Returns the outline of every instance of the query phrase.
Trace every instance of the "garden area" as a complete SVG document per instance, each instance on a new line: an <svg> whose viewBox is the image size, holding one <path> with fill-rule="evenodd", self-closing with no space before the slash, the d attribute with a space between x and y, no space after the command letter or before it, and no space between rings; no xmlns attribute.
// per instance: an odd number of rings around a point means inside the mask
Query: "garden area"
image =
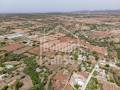
<svg viewBox="0 0 120 90"><path fill-rule="evenodd" d="M88 84L86 88L86 90L100 90L100 85L97 79L93 77L92 77Z"/></svg>
<svg viewBox="0 0 120 90"><path fill-rule="evenodd" d="M32 57L24 59L24 61L27 66L24 71L24 72L30 76L32 80L33 84L33 89L31 90L44 90L43 85L43 84L39 78L39 74L40 73L36 72L36 69L38 66L36 62L34 57Z"/></svg>
<svg viewBox="0 0 120 90"><path fill-rule="evenodd" d="M36 60L35 57L30 57L25 59L24 58L24 62L27 66L24 71L25 73L31 77L33 83L33 87L32 90L44 90L44 86L47 81L47 77L48 77L50 73L48 69L44 67L39 67L37 63L36 64Z"/></svg>
<svg viewBox="0 0 120 90"><path fill-rule="evenodd" d="M90 63L92 62L86 61L82 61L80 65L79 66L79 71L84 71L91 72L93 68L92 64Z"/></svg>

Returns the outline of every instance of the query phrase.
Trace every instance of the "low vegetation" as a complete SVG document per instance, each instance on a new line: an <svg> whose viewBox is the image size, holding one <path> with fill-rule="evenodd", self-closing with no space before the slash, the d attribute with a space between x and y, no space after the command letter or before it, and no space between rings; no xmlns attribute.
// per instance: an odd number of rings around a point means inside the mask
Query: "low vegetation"
<svg viewBox="0 0 120 90"><path fill-rule="evenodd" d="M120 76L118 75L113 74L115 75L113 75L115 83L119 86L120 86Z"/></svg>
<svg viewBox="0 0 120 90"><path fill-rule="evenodd" d="M117 56L120 61L120 48L116 50L117 52Z"/></svg>
<svg viewBox="0 0 120 90"><path fill-rule="evenodd" d="M73 55L73 60L78 60L79 55L78 52L74 52Z"/></svg>
<svg viewBox="0 0 120 90"><path fill-rule="evenodd" d="M92 77L87 86L86 90L100 90L100 86L98 80L96 78Z"/></svg>
<svg viewBox="0 0 120 90"><path fill-rule="evenodd" d="M24 61L27 66L24 71L24 72L30 76L32 80L33 84L33 89L31 90L44 90L43 86L44 88L43 84L39 78L39 73L36 72L36 69L38 66L36 62L34 57L29 57L31 58L26 58Z"/></svg>
<svg viewBox="0 0 120 90"><path fill-rule="evenodd" d="M27 57L22 54L18 54L10 53L5 53L4 55L0 56L0 64L1 64L8 61L19 61L24 58Z"/></svg>
<svg viewBox="0 0 120 90"><path fill-rule="evenodd" d="M90 63L92 62L86 61L82 61L82 62L79 66L79 71L86 71L91 72L93 68L92 64Z"/></svg>

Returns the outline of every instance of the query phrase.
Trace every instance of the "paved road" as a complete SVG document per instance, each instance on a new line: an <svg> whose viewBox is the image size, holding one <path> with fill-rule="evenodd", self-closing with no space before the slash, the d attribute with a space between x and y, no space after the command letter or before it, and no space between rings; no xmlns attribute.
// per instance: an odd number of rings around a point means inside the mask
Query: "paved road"
<svg viewBox="0 0 120 90"><path fill-rule="evenodd" d="M89 75L87 80L85 84L82 88L81 90L85 90L93 74L96 69L96 66L97 68L98 64L96 64L93 69L92 71Z"/></svg>

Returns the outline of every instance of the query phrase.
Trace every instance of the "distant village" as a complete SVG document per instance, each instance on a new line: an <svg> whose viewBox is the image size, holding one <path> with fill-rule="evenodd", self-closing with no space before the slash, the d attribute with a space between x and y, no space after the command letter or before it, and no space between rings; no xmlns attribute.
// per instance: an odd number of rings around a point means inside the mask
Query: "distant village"
<svg viewBox="0 0 120 90"><path fill-rule="evenodd" d="M30 15L23 14L19 15L0 16L0 90L120 90L120 16L112 15L113 14L107 15L102 14L100 15L96 14L92 15L86 14L84 15L80 14L76 15L72 14L70 15L66 14L54 15L56 14L40 15L42 14L36 15Z"/></svg>

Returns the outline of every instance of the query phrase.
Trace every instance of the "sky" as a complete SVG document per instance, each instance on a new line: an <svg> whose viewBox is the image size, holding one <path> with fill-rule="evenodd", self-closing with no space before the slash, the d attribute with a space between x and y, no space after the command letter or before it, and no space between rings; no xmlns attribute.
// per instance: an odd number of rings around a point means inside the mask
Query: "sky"
<svg viewBox="0 0 120 90"><path fill-rule="evenodd" d="M107 10L120 9L120 0L0 0L0 13L17 13L32 12L66 12L73 11L88 10Z"/></svg>

